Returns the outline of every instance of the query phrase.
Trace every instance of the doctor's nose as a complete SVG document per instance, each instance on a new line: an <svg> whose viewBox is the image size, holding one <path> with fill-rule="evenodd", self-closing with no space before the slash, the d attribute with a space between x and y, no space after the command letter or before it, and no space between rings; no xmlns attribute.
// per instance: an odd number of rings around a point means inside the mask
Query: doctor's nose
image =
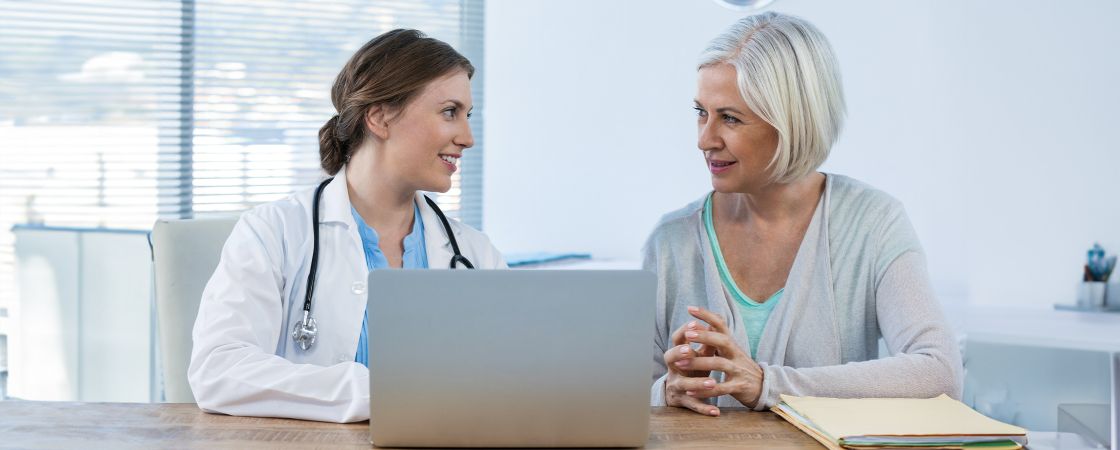
<svg viewBox="0 0 1120 450"><path fill-rule="evenodd" d="M469 124L469 123L463 125L464 129L457 137L454 141L454 143L464 149L473 147L474 143L473 133Z"/></svg>

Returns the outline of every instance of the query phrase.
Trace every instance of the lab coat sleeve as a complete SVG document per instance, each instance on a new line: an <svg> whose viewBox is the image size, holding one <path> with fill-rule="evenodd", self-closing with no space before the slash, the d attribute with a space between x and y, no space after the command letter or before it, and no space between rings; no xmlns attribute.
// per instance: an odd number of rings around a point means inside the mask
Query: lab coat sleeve
<svg viewBox="0 0 1120 450"><path fill-rule="evenodd" d="M484 249L485 247L487 249L486 264L479 268L488 269L508 269L508 265L503 255L490 241L487 236Z"/></svg>
<svg viewBox="0 0 1120 450"><path fill-rule="evenodd" d="M326 366L293 363L273 353L281 336L284 313L282 264L284 243L281 236L262 214L244 214L224 246L219 264L204 291L193 333L193 347L188 374L188 380L199 407L205 411L242 416L279 417L332 422L353 422L369 419L369 370L353 361Z"/></svg>
<svg viewBox="0 0 1120 450"><path fill-rule="evenodd" d="M452 225L457 231L457 235L463 247L463 252L474 264L477 269L508 269L508 265L503 255L492 242L487 235L455 219L450 219Z"/></svg>

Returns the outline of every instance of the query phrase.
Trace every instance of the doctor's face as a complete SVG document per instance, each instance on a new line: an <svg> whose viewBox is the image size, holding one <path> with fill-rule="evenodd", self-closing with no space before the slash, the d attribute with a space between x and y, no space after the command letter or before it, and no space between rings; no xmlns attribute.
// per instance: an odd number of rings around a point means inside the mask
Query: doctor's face
<svg viewBox="0 0 1120 450"><path fill-rule="evenodd" d="M702 151L711 176L714 191L723 193L756 191L769 183L771 172L767 167L777 151L778 131L754 113L739 93L735 68L727 63L701 68L698 73L698 92L695 98L698 124L698 147Z"/></svg>
<svg viewBox="0 0 1120 450"><path fill-rule="evenodd" d="M410 101L389 124L384 156L393 173L409 184L411 189L434 192L445 192L451 188L451 175L457 171L459 162L464 150L473 146L473 137L468 121L469 114L473 106L469 79L465 71L457 71L429 83L418 96Z"/></svg>

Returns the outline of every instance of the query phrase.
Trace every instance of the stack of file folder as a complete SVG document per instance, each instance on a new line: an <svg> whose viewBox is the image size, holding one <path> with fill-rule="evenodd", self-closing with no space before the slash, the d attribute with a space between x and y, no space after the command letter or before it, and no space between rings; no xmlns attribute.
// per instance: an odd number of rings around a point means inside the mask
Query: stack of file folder
<svg viewBox="0 0 1120 450"><path fill-rule="evenodd" d="M814 438L830 449L879 449L883 448L930 449L961 449L1010 450L1021 449L1026 443L1026 430L988 418L956 400L944 395L929 399L870 398L862 399L844 399L788 396L781 395L782 402L772 408L774 412Z"/></svg>

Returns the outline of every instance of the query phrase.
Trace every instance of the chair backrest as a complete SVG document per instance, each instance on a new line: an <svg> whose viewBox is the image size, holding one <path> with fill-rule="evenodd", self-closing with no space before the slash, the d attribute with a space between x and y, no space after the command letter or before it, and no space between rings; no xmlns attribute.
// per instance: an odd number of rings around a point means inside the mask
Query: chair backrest
<svg viewBox="0 0 1120 450"><path fill-rule="evenodd" d="M165 402L195 402L187 380L187 373L192 347L192 330L198 311L202 293L219 262L222 248L237 221L236 217L211 219L159 220L153 228L151 238L155 275L155 287L159 349L161 353L161 369Z"/></svg>

